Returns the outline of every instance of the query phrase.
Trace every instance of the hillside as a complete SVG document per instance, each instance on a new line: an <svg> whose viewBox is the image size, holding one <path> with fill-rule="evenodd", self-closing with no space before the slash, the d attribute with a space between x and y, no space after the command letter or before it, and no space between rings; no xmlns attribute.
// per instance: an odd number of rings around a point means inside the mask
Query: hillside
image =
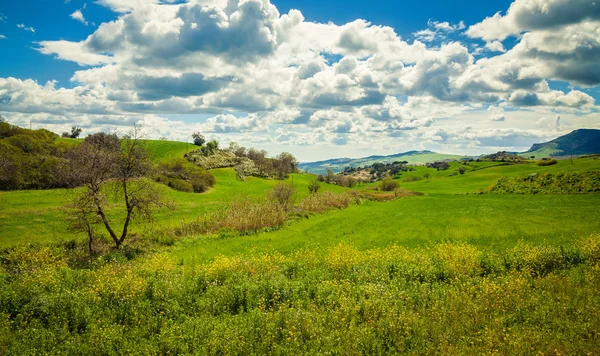
<svg viewBox="0 0 600 356"><path fill-rule="evenodd" d="M315 162L307 162L299 164L299 168L307 172L317 174L324 174L329 167L335 172L339 172L343 171L345 167L361 167L371 165L377 163L391 163L395 161L406 161L410 164L424 164L430 162L445 160L455 160L465 157L460 155L442 154L430 151L410 151L387 156L372 156L361 158L343 158L333 159Z"/></svg>
<svg viewBox="0 0 600 356"><path fill-rule="evenodd" d="M527 157L534 156L537 158L546 158L556 156L581 155L592 154L600 154L600 130L588 129L578 129L566 135L557 138L551 141L544 143L539 143L535 144L527 151L521 155Z"/></svg>

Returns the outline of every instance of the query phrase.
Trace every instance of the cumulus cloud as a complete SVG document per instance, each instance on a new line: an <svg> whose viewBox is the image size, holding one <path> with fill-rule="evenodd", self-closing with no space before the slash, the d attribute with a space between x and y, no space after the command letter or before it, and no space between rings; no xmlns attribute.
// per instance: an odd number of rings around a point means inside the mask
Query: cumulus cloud
<svg viewBox="0 0 600 356"><path fill-rule="evenodd" d="M504 16L499 13L487 18L481 22L470 27L466 32L468 36L475 38L480 38L487 41L500 40L505 40L508 36L517 35L525 31L555 29L567 25L577 24L587 20L600 20L600 3L592 0L515 0L510 6L508 10Z"/></svg>
<svg viewBox="0 0 600 356"><path fill-rule="evenodd" d="M441 22L433 20L428 20L428 28L418 31L412 34L419 40L425 42L432 42L436 40L446 38L446 35L457 31L465 29L466 27L463 21L461 21L457 24L451 24L448 22Z"/></svg>
<svg viewBox="0 0 600 356"><path fill-rule="evenodd" d="M503 42L497 41L486 42L485 48L493 52L506 52L502 43Z"/></svg>
<svg viewBox="0 0 600 356"><path fill-rule="evenodd" d="M491 121L493 121L500 122L505 121L504 109L499 106L495 106L491 105L487 110L489 114Z"/></svg>
<svg viewBox="0 0 600 356"><path fill-rule="evenodd" d="M565 81L578 86L600 85L600 23L589 6L578 0L574 7L583 6L588 15L574 8L557 19L557 10L565 1L516 0L505 15L499 14L469 28L467 35L485 40L478 52L471 43L460 42L465 25L430 20L426 30L417 32L410 44L398 36L393 28L370 23L360 19L344 24L307 22L298 9L282 15L269 0L226 1L222 0L150 1L100 0L96 2L114 11L116 18L99 26L87 39L78 42L45 40L38 43L38 52L83 66L71 78L72 88L58 88L54 83L40 84L32 80L0 77L0 111L22 115L46 115L60 126L66 117L77 117L102 127L131 123L130 116L173 138L183 137L192 128L223 137L239 137L271 144L316 145L359 145L385 147L399 139L416 147L468 147L506 142L513 144L544 136L542 127L535 125L536 135L528 135L523 131L484 131L474 123L486 123L496 128L519 123L511 114L517 110L529 113L566 113L590 116L598 111L594 98L578 88L563 91L551 89L550 80ZM163 117L176 114L205 115L203 121L190 125ZM513 35L520 36L513 47L505 50L502 40ZM453 130L459 119L470 113L478 113L460 124L472 130ZM86 22L81 10L74 20ZM493 141L494 132L507 140ZM498 27L487 28L494 17ZM477 60L474 54L485 54Z"/></svg>

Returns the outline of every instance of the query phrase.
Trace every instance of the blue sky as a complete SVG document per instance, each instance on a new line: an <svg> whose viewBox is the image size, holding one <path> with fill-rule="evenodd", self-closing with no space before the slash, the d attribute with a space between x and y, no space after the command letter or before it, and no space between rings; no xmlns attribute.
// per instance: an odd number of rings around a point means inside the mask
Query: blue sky
<svg viewBox="0 0 600 356"><path fill-rule="evenodd" d="M581 127L600 128L598 104L600 94L600 5L588 0L549 0L543 9L538 0L492 1L371 1L219 0L143 1L139 0L57 1L25 0L0 4L0 114L19 125L33 124L59 132L78 124L89 134L100 130L126 132L134 123L144 126L148 136L187 141L194 130L224 142L235 141L272 152L290 151L303 160L372 154L389 154L416 148L456 153L481 153L504 149L517 150Z"/></svg>

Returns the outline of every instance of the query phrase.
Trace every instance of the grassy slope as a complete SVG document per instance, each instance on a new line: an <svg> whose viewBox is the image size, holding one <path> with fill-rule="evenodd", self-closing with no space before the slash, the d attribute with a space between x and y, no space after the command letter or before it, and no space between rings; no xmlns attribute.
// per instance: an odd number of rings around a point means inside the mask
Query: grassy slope
<svg viewBox="0 0 600 356"><path fill-rule="evenodd" d="M287 253L304 248L320 248L329 247L345 242L361 249L399 245L411 247L424 246L446 241L465 242L495 250L509 248L521 239L533 244L550 245L570 244L574 238L585 236L600 229L600 195L558 196L475 195L465 196L432 196L412 197L386 203L368 202L362 205L300 221L278 231L251 236L228 239L219 239L212 237L200 237L186 240L178 244L175 254L186 263L210 260L218 255L238 255L253 252L266 252L275 251Z"/></svg>
<svg viewBox="0 0 600 356"><path fill-rule="evenodd" d="M183 158L184 154L190 151L197 149L195 145L189 143L173 141L159 140L145 140L144 142L149 153L154 161L158 162L174 158Z"/></svg>
<svg viewBox="0 0 600 356"><path fill-rule="evenodd" d="M176 255L186 262L209 260L220 254L227 255L243 254L250 251L265 252L274 250L285 253L307 247L327 247L344 241L361 248L383 247L392 244L411 246L420 246L443 241L461 241L496 249L508 248L521 239L536 244L569 244L576 238L600 231L600 195L551 195L547 196L493 195L466 195L488 187L493 184L502 176L518 176L538 172L579 171L600 170L600 161L591 159L577 159L572 167L567 161L548 167L540 167L533 163L509 166L492 166L498 163L483 162L478 166L487 168L469 172L463 175L448 176L459 164L455 164L447 172L421 167L404 175L421 175L426 171L431 173L432 179L400 184L402 187L427 193L425 197L411 197L388 203L377 203L369 202L343 211L335 212L294 223L280 231L253 236L222 240L211 237L200 237L184 241L177 246Z"/></svg>
<svg viewBox="0 0 600 356"><path fill-rule="evenodd" d="M197 148L194 144L176 141L158 140L142 140L153 161L158 162L174 158L183 158L184 154L190 151L197 149ZM84 141L81 139L74 139L57 137L54 142L61 144L70 144L77 145Z"/></svg>
<svg viewBox="0 0 600 356"><path fill-rule="evenodd" d="M277 232L227 240L208 238L189 239L178 246L176 253L182 258L205 260L220 254L232 254L245 252L253 248L263 251L274 249L284 252L311 245L330 245L345 239L361 247L384 246L388 244L419 245L433 241L455 239L491 246L508 246L520 238L541 243L547 240L557 243L569 242L571 238L600 230L598 210L600 195L572 196L526 196L454 195L477 192L492 185L502 176L519 176L537 172L577 171L600 170L600 161L591 159L576 159L573 166L567 161L561 161L555 166L539 167L533 163L518 165L493 167L497 163L480 162L477 168L484 168L461 175L448 176L460 166L455 162L447 172L418 167L416 172L403 173L402 178L413 175L420 176L426 171L432 174L431 182L422 181L401 183L402 187L426 193L427 197L413 197L390 203L368 203L347 210L319 216L293 224ZM73 238L66 230L62 208L68 197L67 190L0 192L0 248L23 242L48 242ZM222 169L213 171L217 179L217 186L206 194L184 193L165 188L166 195L178 204L175 212L160 212L157 217L157 223L164 226L175 226L182 221L190 221L200 214L216 210L241 194L262 198L278 181L252 178L246 182L236 181L233 169ZM297 174L292 177L301 198L308 193L307 188L310 176ZM152 141L158 157L176 156L163 141ZM324 189L341 192L344 188L324 184ZM133 231L142 232L151 227L139 225Z"/></svg>
<svg viewBox="0 0 600 356"><path fill-rule="evenodd" d="M520 154L520 156L527 157L525 158L529 158L534 155L536 159L544 158L548 158L560 151L557 144L556 143L552 143L547 145L540 149L533 151Z"/></svg>
<svg viewBox="0 0 600 356"><path fill-rule="evenodd" d="M62 212L62 208L68 200L71 193L67 190L61 189L41 191L22 191L0 192L0 248L23 242L36 242L45 243L53 241L71 239L71 235L67 231L65 225L65 216ZM176 203L177 209L173 212L164 211L157 214L157 223L166 226L175 226L183 221L190 221L200 214L217 210L237 197L242 196L265 197L268 191L280 181L249 177L245 183L237 180L233 169L219 169L212 171L218 181L215 187L205 194L185 193L163 187L166 196ZM295 174L287 180L294 183L298 191L298 199L308 194L309 175ZM345 189L341 187L329 185L323 189L340 192ZM138 226L134 231L140 232L152 226ZM116 216L123 216L118 210Z"/></svg>

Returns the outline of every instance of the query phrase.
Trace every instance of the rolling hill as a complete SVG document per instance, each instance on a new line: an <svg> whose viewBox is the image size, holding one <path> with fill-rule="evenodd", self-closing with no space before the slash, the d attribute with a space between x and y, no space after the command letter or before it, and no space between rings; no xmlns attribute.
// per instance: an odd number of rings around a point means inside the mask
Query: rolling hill
<svg viewBox="0 0 600 356"><path fill-rule="evenodd" d="M391 163L395 161L406 161L410 164L423 164L429 162L444 160L454 160L466 157L465 156L446 154L442 154L430 151L410 151L387 156L372 156L361 158L343 158L333 159L315 162L300 163L299 168L309 173L324 174L329 167L335 172L341 172L346 166L360 167L377 163Z"/></svg>
<svg viewBox="0 0 600 356"><path fill-rule="evenodd" d="M520 155L528 157L533 156L537 158L545 158L559 156L577 155L596 154L600 154L600 130L590 129L578 129L566 135L557 138L551 141L544 143L538 143L533 145L530 150L527 151Z"/></svg>

